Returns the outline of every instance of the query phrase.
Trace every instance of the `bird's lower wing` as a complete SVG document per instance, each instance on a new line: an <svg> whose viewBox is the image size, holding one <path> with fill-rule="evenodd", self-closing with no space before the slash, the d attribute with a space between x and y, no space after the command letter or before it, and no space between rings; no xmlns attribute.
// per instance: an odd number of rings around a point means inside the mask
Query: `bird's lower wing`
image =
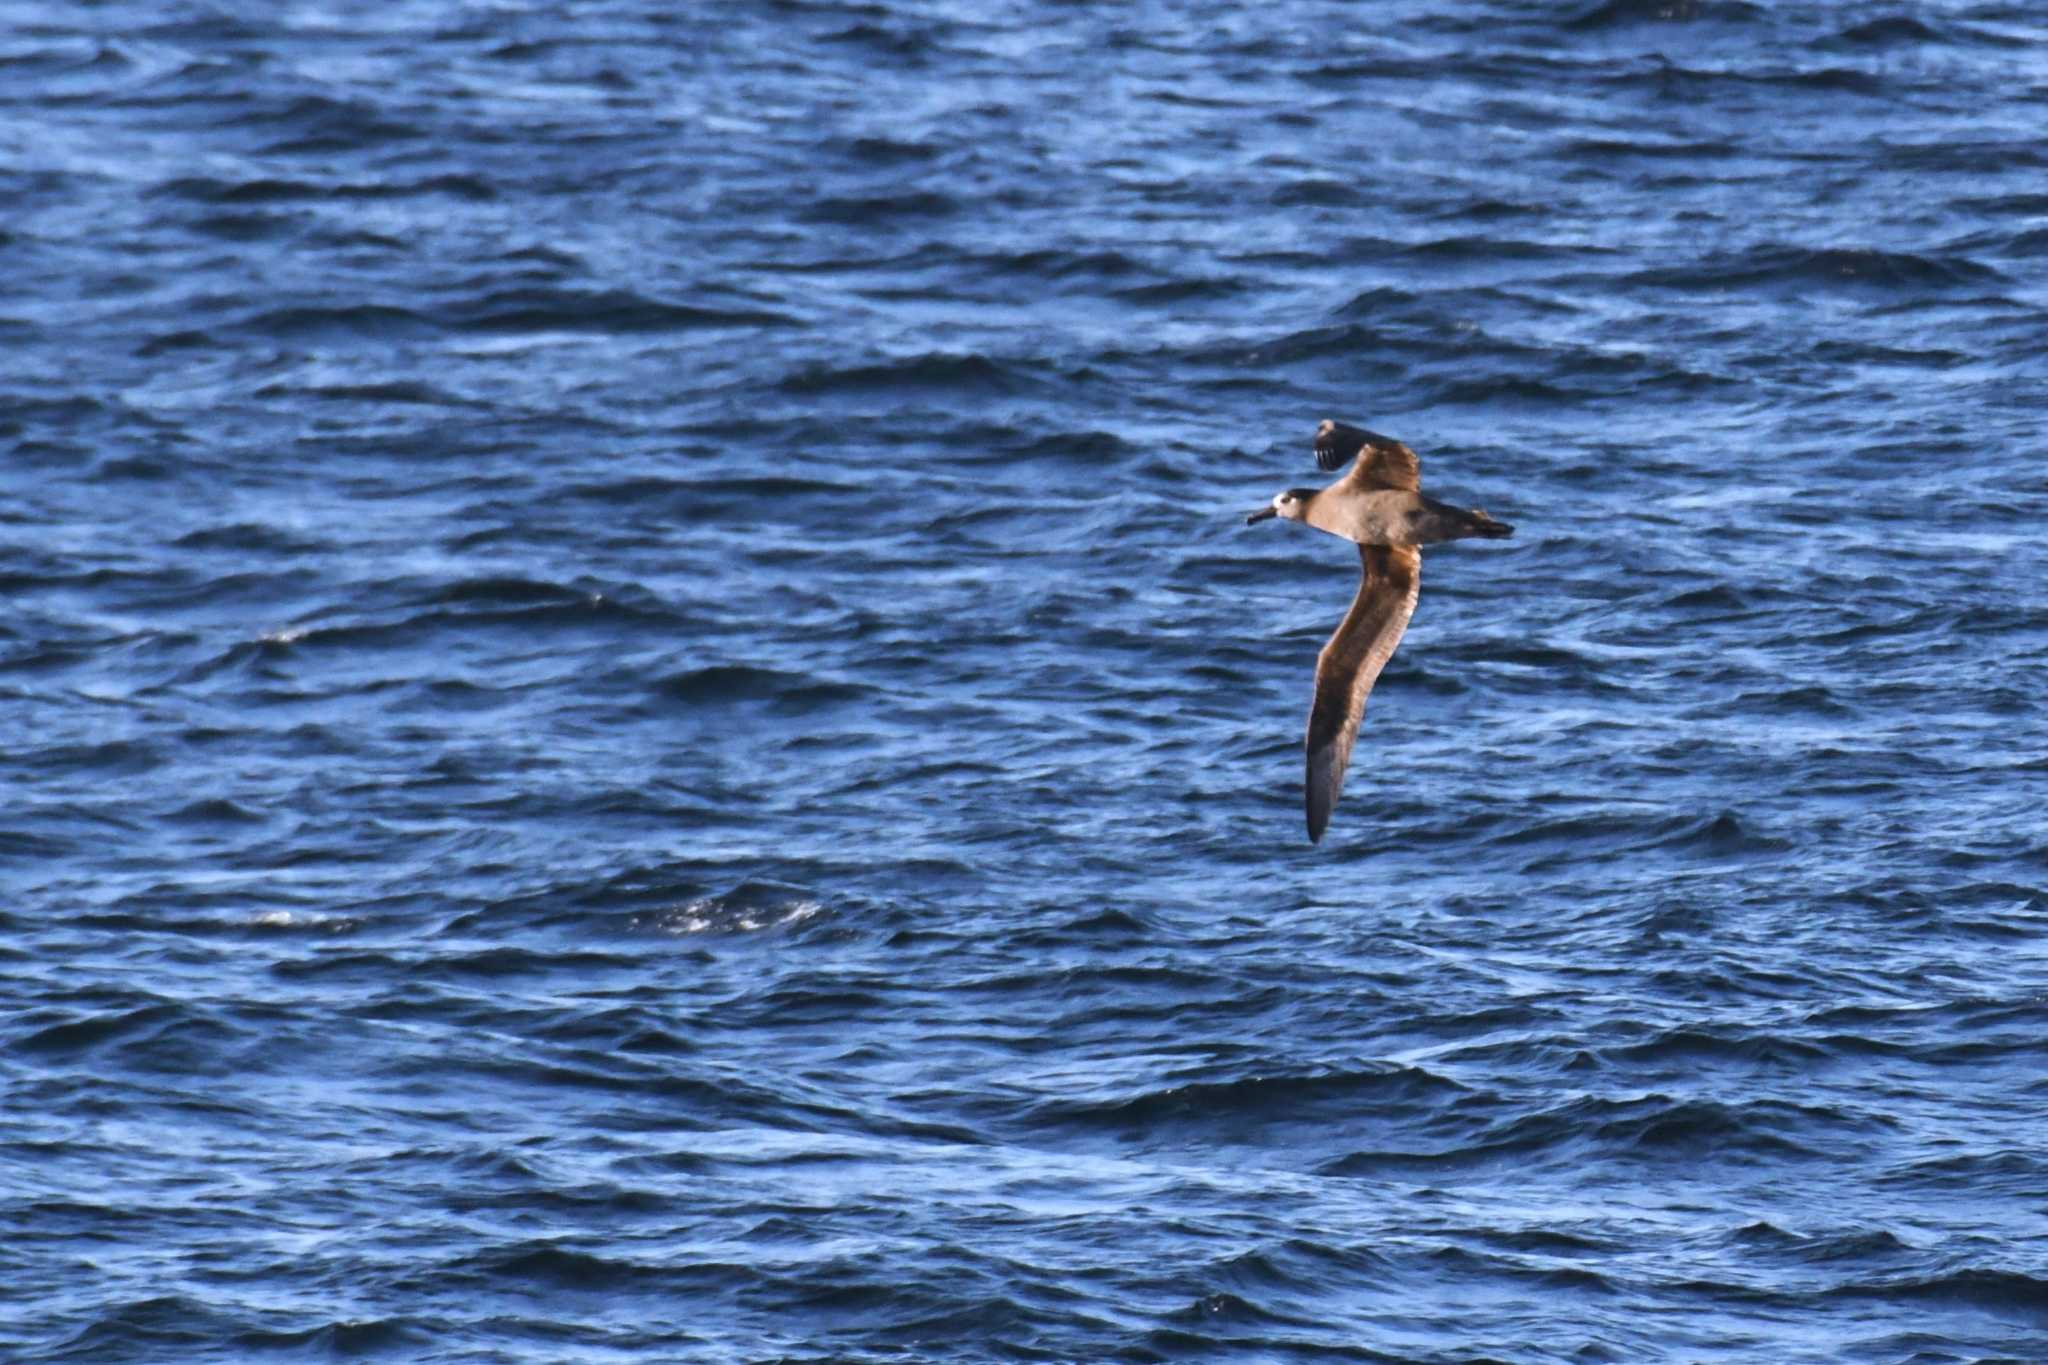
<svg viewBox="0 0 2048 1365"><path fill-rule="evenodd" d="M1319 841L1340 792L1367 696L1405 631L1419 592L1420 550L1413 546L1361 546L1362 582L1349 611L1319 655L1306 742L1306 809L1309 838Z"/></svg>

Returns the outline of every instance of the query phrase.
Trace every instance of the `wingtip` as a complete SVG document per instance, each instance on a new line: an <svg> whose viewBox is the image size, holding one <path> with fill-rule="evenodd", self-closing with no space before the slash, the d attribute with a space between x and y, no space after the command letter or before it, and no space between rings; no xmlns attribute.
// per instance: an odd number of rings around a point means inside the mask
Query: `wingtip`
<svg viewBox="0 0 2048 1365"><path fill-rule="evenodd" d="M1495 539L1512 537L1515 529L1513 525L1496 520L1483 510L1474 508L1471 514L1474 519L1474 528L1478 537Z"/></svg>
<svg viewBox="0 0 2048 1365"><path fill-rule="evenodd" d="M1334 471L1352 459L1363 445L1365 433L1335 419L1324 419L1317 427L1312 446L1316 463L1323 471Z"/></svg>
<svg viewBox="0 0 2048 1365"><path fill-rule="evenodd" d="M1315 756L1311 756L1305 787L1305 808L1307 832L1311 844L1317 844L1327 829L1334 804L1335 793L1331 791L1327 779L1327 766L1318 772Z"/></svg>

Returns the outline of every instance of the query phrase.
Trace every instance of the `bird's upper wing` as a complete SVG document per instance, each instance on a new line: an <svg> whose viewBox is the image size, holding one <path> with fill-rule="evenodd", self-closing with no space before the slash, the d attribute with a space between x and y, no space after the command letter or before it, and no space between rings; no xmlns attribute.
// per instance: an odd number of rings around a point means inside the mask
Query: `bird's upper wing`
<svg viewBox="0 0 2048 1365"><path fill-rule="evenodd" d="M1341 789L1367 696L1402 637L1418 597L1421 553L1416 546L1360 546L1362 579L1349 611L1319 655L1314 696L1306 736L1306 806L1310 840L1319 841Z"/></svg>
<svg viewBox="0 0 2048 1365"><path fill-rule="evenodd" d="M1419 490L1419 459L1403 442L1333 420L1325 420L1318 426L1313 447L1319 468L1331 471L1356 457L1342 483L1364 491L1380 490L1413 491Z"/></svg>

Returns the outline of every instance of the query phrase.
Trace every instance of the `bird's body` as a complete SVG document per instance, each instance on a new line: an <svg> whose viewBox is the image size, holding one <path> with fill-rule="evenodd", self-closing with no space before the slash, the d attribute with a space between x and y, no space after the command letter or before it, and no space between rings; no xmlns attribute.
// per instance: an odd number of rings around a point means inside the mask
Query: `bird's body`
<svg viewBox="0 0 2048 1365"><path fill-rule="evenodd" d="M1419 463L1413 451L1398 441L1332 420L1318 428L1315 449L1318 464L1326 470L1353 461L1345 476L1322 490L1291 489L1275 496L1270 506L1248 516L1248 523L1275 517L1300 522L1357 543L1361 560L1361 580L1350 609L1318 657L1315 692L1306 737L1306 811L1310 841L1319 841L1341 788L1367 696L1404 633L1419 594L1421 545L1465 538L1505 538L1514 529L1477 509L1458 509L1419 493Z"/></svg>
<svg viewBox="0 0 2048 1365"><path fill-rule="evenodd" d="M1326 490L1308 502L1301 519L1308 525L1365 546L1424 545L1489 533L1485 529L1477 529L1472 514L1416 492L1383 490L1353 492L1346 496L1327 496L1332 490Z"/></svg>

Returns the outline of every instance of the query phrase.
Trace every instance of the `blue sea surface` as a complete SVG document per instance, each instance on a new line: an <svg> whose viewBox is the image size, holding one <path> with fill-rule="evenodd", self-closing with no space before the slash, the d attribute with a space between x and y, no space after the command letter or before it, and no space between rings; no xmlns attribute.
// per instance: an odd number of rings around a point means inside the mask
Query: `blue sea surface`
<svg viewBox="0 0 2048 1365"><path fill-rule="evenodd" d="M10 1362L1082 1361L1943 1362L2048 1360L2048 10L2016 3L1055 0L615 0L594 4L0 0L0 1096L0 1358ZM1432 494L1516 524L1514 539L1429 549L1414 623L1371 698L1344 796L1319 847L1303 833L1301 744L1316 656L1357 583L1350 546L1243 514L1317 475L1308 441L1327 416L1407 440Z"/></svg>

